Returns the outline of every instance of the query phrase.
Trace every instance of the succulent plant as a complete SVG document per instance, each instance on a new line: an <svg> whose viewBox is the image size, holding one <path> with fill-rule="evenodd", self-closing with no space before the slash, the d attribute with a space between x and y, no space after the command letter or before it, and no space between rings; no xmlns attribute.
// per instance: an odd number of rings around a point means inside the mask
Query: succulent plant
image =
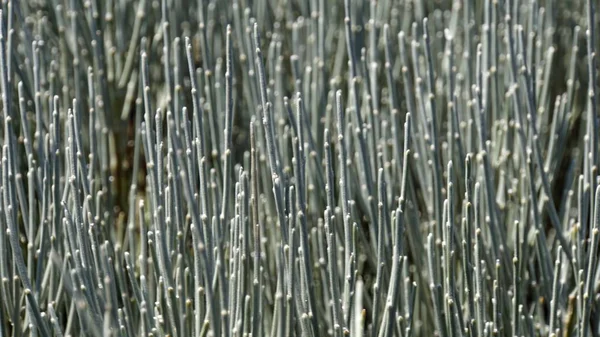
<svg viewBox="0 0 600 337"><path fill-rule="evenodd" d="M600 195L597 72L596 0L343 0L199 0L193 3L176 0L3 0L0 4L0 65L2 162L0 168L0 336L301 336L446 337L529 336L600 337L600 285L599 260Z"/></svg>

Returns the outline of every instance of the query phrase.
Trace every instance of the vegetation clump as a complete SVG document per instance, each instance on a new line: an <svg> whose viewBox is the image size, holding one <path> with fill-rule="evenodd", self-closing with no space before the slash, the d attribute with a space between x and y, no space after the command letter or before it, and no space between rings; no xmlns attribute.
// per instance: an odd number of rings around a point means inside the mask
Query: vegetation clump
<svg viewBox="0 0 600 337"><path fill-rule="evenodd" d="M303 336L444 337L533 336L600 337L600 262L598 249L600 224L599 125L596 50L598 43L595 0L335 0L199 0L193 3L176 0L2 0L0 16L1 165L0 170L0 337L9 336Z"/></svg>

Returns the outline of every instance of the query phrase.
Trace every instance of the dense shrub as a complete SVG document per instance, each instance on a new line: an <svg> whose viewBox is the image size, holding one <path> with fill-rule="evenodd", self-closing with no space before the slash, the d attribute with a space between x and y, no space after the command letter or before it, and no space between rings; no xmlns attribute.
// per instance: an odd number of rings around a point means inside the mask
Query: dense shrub
<svg viewBox="0 0 600 337"><path fill-rule="evenodd" d="M600 336L600 283L598 249L600 218L599 154L595 0L520 0L344 0L199 0L196 4L178 0L2 0L0 22L1 143L0 194L0 337L7 336L381 336Z"/></svg>

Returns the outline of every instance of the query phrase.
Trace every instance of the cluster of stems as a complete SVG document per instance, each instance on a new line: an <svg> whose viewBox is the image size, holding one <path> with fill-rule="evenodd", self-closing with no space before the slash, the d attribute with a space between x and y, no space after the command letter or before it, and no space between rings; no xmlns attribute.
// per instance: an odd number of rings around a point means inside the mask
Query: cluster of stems
<svg viewBox="0 0 600 337"><path fill-rule="evenodd" d="M198 0L192 3L176 0L1 0L0 5L0 147L0 337L39 336L386 337L437 336L441 337L600 336L600 163L596 49L599 44L595 0Z"/></svg>

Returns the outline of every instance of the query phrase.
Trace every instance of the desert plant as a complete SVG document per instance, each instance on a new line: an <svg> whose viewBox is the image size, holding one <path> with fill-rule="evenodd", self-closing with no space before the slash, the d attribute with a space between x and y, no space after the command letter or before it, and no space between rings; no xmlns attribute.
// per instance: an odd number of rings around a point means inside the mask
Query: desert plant
<svg viewBox="0 0 600 337"><path fill-rule="evenodd" d="M200 0L195 3L176 0L2 0L0 16L1 161L0 176L0 337L7 336L377 336L550 336L577 337L600 336L600 281L599 264L600 190L598 134L596 3L592 0L398 0L309 0Z"/></svg>

